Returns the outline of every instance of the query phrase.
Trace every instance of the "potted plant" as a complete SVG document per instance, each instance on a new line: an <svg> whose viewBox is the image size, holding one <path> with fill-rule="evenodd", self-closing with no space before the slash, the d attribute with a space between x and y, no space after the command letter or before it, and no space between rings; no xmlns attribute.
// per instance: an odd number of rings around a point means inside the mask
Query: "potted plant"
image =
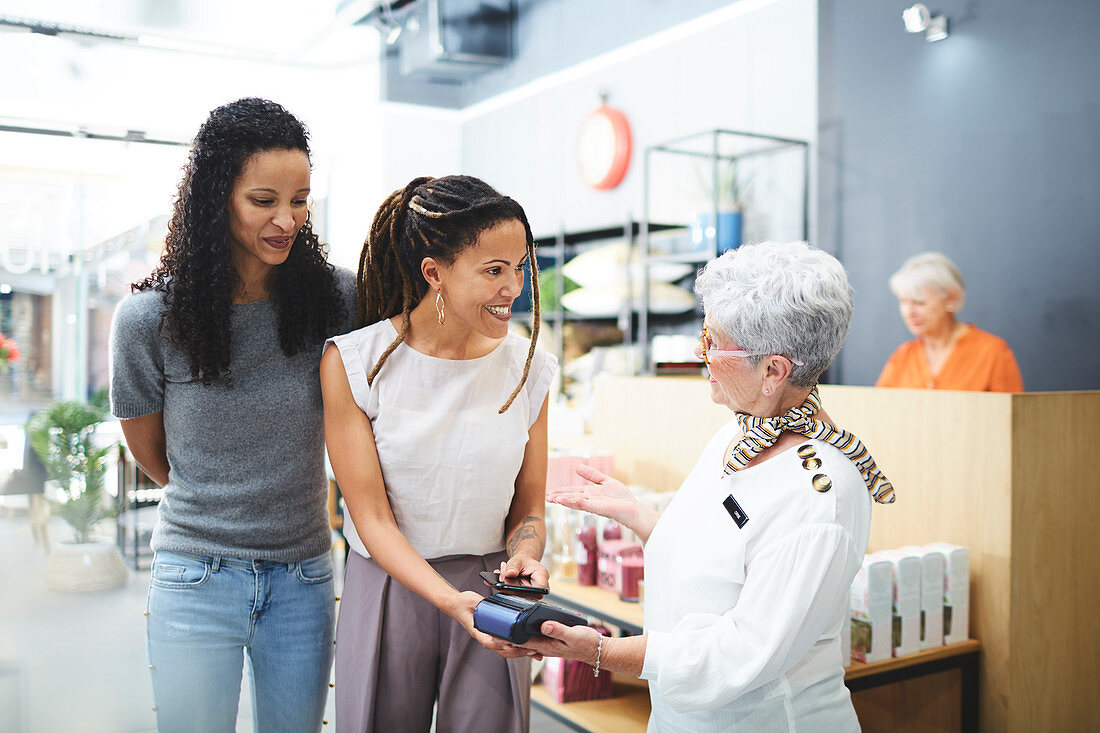
<svg viewBox="0 0 1100 733"><path fill-rule="evenodd" d="M50 502L55 514L65 520L74 532L73 542L60 542L54 549L46 573L46 584L53 589L74 592L104 590L124 584L128 574L115 542L97 538L94 533L99 521L114 515L114 506L105 500L103 487L108 458L118 447L114 444L104 447L97 446L93 439L96 427L103 422L106 412L100 407L69 401L55 403L29 420L28 431L33 449L42 462L50 479L47 483L56 496Z"/></svg>
<svg viewBox="0 0 1100 733"><path fill-rule="evenodd" d="M737 159L730 157L720 157L715 168L713 160L696 160L694 169L699 188L703 195L703 203L699 211L693 218L691 232L694 248L704 251L713 242L717 255L739 247L742 241L743 215L746 191L752 177L743 178Z"/></svg>

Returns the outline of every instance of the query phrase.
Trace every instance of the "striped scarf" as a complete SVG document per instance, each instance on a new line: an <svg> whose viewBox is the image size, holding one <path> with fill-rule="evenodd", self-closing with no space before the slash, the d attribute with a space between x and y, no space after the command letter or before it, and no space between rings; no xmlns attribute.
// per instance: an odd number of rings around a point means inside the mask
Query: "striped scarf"
<svg viewBox="0 0 1100 733"><path fill-rule="evenodd" d="M893 487L878 468L870 453L855 435L812 418L821 408L816 385L802 404L783 415L763 418L744 413L737 413L737 418L744 435L734 448L725 468L725 473L729 474L745 467L755 456L774 443L784 431L791 431L831 444L837 448L856 465L876 502L886 504L893 503L895 499Z"/></svg>

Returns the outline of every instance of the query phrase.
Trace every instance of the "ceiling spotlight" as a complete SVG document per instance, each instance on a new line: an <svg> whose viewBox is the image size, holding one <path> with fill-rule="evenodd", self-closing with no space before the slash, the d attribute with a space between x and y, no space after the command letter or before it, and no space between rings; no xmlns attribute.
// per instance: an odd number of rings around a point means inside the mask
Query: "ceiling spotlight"
<svg viewBox="0 0 1100 733"><path fill-rule="evenodd" d="M927 29L930 23L931 17L929 10L924 4L916 3L903 11L903 21L907 32L912 33L918 33Z"/></svg>
<svg viewBox="0 0 1100 733"><path fill-rule="evenodd" d="M926 40L930 42L942 40L948 37L948 19L942 14L933 16L924 3L916 3L903 11L903 20L907 33L919 33L924 32Z"/></svg>
<svg viewBox="0 0 1100 733"><path fill-rule="evenodd" d="M930 21L929 26L926 30L925 35L927 41L932 42L939 41L947 38L949 34L947 17L943 15L934 16Z"/></svg>
<svg viewBox="0 0 1100 733"><path fill-rule="evenodd" d="M363 17L380 32L387 45L395 44L403 32L403 26L394 13L394 0L381 0L368 15Z"/></svg>

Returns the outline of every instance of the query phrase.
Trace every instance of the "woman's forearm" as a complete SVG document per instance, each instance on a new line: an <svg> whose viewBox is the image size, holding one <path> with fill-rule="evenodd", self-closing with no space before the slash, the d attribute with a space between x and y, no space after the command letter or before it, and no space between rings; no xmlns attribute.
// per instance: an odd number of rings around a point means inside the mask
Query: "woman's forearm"
<svg viewBox="0 0 1100 733"><path fill-rule="evenodd" d="M547 621L541 627L542 635L533 637L520 646L550 657L561 657L583 662L604 671L627 674L638 678L642 674L648 639L647 635L623 637L602 637L595 629L585 626L570 627L556 622Z"/></svg>
<svg viewBox="0 0 1100 733"><path fill-rule="evenodd" d="M162 487L168 483L170 470L166 452L166 436L163 421L163 414L159 412L137 418L120 420L120 425L128 448L136 463L142 471Z"/></svg>
<svg viewBox="0 0 1100 733"><path fill-rule="evenodd" d="M545 550L546 538L546 530L544 517L536 514L529 514L517 523L509 523L510 527L506 525L505 544L506 551L509 558L522 554L526 555L537 561L541 559Z"/></svg>
<svg viewBox="0 0 1100 733"><path fill-rule="evenodd" d="M368 518L351 512L356 529L372 559L389 575L403 585L427 600L442 611L450 615L459 592L432 568L430 564L419 554L394 522Z"/></svg>

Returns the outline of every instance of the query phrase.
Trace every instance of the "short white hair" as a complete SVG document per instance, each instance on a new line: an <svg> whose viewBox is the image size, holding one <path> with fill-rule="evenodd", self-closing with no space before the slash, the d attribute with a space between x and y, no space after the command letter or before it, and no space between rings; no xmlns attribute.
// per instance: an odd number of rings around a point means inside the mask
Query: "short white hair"
<svg viewBox="0 0 1100 733"><path fill-rule="evenodd" d="M843 267L834 257L803 242L745 244L711 261L696 280L695 290L711 323L745 350L780 355L803 362L803 366L793 365L789 381L796 386L812 387L840 350L848 330L853 309L852 290Z"/></svg>
<svg viewBox="0 0 1100 733"><path fill-rule="evenodd" d="M948 258L940 252L925 252L909 258L889 279L889 286L898 299L918 297L923 291L931 291L945 297L955 295L958 299L956 310L961 309L965 301L965 285L957 266Z"/></svg>

